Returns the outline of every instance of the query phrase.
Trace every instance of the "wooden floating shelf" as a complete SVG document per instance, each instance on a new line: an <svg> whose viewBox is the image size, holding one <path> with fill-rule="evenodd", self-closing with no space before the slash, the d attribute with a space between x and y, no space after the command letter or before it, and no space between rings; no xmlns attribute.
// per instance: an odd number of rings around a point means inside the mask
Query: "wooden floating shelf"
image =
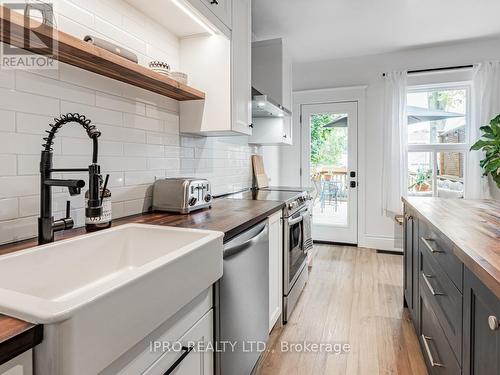
<svg viewBox="0 0 500 375"><path fill-rule="evenodd" d="M0 6L0 40L5 43L35 53L41 53L39 51L52 43L58 48L53 58L59 61L107 77L171 98L181 101L190 100L201 100L205 98L205 93L196 89L178 82L173 79L149 69L75 37L22 15L5 7ZM28 39L30 33L35 34L39 41Z"/></svg>

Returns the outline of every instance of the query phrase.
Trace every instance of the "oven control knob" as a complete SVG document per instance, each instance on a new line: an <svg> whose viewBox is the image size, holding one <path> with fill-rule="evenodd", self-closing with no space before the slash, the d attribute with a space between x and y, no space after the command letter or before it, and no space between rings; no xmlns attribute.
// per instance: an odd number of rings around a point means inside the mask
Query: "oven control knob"
<svg viewBox="0 0 500 375"><path fill-rule="evenodd" d="M205 196L205 200L206 202L210 202L212 199L212 198L211 194L206 194Z"/></svg>
<svg viewBox="0 0 500 375"><path fill-rule="evenodd" d="M293 203L289 203L288 205L288 209L291 210L294 208L294 204Z"/></svg>
<svg viewBox="0 0 500 375"><path fill-rule="evenodd" d="M188 204L190 205L188 206L194 206L197 202L197 198L193 197L192 196L189 200Z"/></svg>

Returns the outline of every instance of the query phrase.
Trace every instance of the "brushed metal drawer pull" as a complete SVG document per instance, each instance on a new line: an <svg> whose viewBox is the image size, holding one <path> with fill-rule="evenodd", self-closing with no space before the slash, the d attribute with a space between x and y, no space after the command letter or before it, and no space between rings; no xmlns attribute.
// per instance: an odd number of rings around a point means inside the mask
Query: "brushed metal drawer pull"
<svg viewBox="0 0 500 375"><path fill-rule="evenodd" d="M421 237L421 239L426 246L431 252L432 253L443 253L443 251L438 249L433 248L430 243L435 241L434 239Z"/></svg>
<svg viewBox="0 0 500 375"><path fill-rule="evenodd" d="M431 284L429 280L430 278L434 278L434 276L423 273L422 272L423 278L430 291L433 296L443 296L446 294L442 292L436 292Z"/></svg>
<svg viewBox="0 0 500 375"><path fill-rule="evenodd" d="M445 367L444 365L438 362L435 362L433 357L428 343L427 340L432 340L432 338L423 334L421 336L423 340L423 342L427 355L432 367Z"/></svg>

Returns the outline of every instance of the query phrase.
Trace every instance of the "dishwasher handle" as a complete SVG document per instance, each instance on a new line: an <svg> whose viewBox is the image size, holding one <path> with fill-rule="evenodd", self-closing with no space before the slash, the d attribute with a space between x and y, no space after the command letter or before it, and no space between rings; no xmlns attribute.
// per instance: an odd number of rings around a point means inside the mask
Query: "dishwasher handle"
<svg viewBox="0 0 500 375"><path fill-rule="evenodd" d="M251 247L256 243L259 242L260 238L264 236L267 232L268 228L268 224L266 222L266 225L253 237L244 242L230 247L224 248L223 255L224 259L235 255Z"/></svg>

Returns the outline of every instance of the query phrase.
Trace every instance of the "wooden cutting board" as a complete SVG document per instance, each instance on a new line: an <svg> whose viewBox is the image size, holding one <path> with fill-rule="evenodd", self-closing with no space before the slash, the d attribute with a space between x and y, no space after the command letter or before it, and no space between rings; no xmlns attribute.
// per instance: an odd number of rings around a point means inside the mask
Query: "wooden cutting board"
<svg viewBox="0 0 500 375"><path fill-rule="evenodd" d="M253 171L255 179L257 186L257 188L261 188L268 187L269 183L268 178L265 172L263 161L263 159L261 155L252 155L252 159Z"/></svg>

